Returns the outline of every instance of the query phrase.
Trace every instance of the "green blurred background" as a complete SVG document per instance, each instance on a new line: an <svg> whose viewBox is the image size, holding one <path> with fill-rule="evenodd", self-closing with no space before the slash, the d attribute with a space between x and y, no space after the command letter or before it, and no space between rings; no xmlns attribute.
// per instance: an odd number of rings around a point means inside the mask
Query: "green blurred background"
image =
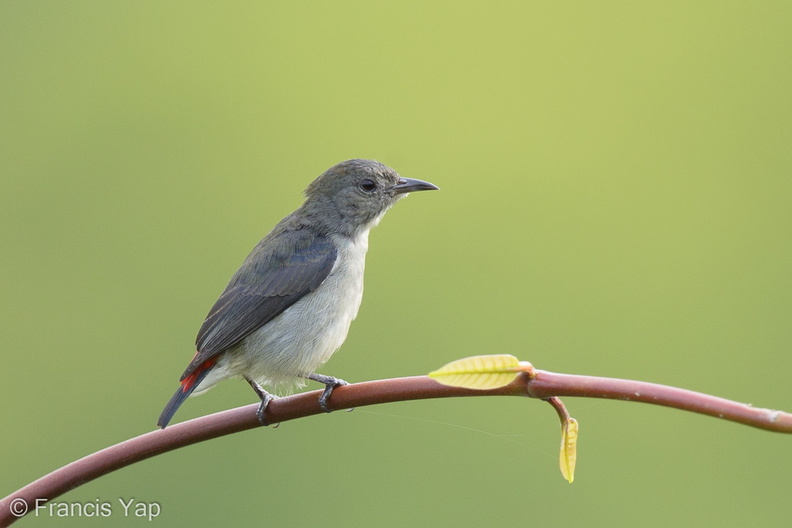
<svg viewBox="0 0 792 528"><path fill-rule="evenodd" d="M279 219L299 205L303 188L325 168L350 157L376 158L407 176L433 181L443 192L414 195L398 205L371 235L364 303L345 346L321 371L353 381L426 373L455 358L484 353L510 353L553 371L632 378L681 386L767 407L792 409L790 350L792 316L792 3L779 1L555 2L5 2L0 5L0 309L2 317L0 496L89 452L151 430L193 351L193 340L204 315L249 250ZM222 438L148 460L82 486L58 500L89 502L133 498L161 503L160 526L452 526L527 524L549 526L789 526L791 438L678 411L612 401L567 399L581 426L577 479L570 487L557 470L558 423L550 406L514 397L401 403L321 416ZM182 407L175 421L254 402L244 382L227 382ZM29 526L85 526L86 519L25 519ZM91 521L102 526L134 524L116 509L113 518Z"/></svg>

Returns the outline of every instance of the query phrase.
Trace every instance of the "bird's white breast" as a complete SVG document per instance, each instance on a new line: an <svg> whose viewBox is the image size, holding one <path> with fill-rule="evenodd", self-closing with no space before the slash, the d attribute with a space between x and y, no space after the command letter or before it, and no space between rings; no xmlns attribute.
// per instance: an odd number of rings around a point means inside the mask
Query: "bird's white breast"
<svg viewBox="0 0 792 528"><path fill-rule="evenodd" d="M345 340L351 323L356 316L362 300L365 257L368 246L368 229L353 239L338 236L334 240L338 254L333 268L323 283L314 291L306 295L274 319L247 337L236 347L221 357L217 366L200 386L201 393L222 379L237 376L244 376L270 386L302 384L300 377L313 372L328 360Z"/></svg>

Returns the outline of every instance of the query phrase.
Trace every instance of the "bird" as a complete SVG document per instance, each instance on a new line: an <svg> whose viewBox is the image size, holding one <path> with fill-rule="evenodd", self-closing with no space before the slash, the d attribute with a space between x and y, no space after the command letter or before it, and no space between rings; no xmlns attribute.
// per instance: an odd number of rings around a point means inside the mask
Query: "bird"
<svg viewBox="0 0 792 528"><path fill-rule="evenodd" d="M304 201L299 208L281 220L254 248L243 262L205 318L196 338L196 352L180 379L180 385L161 413L157 425L164 429L188 397L201 394L225 379L242 377L250 385L260 400L256 414L261 424L267 424L265 414L268 403L276 397L263 387L303 386L308 379L326 385L318 403L322 411L329 412L328 401L334 388L348 383L344 380L314 372L342 346L362 301L364 271L369 231L378 224L387 210L410 192L440 189L433 184L422 180L403 178L394 170L374 160L352 159L337 164L325 171L306 188Z"/></svg>

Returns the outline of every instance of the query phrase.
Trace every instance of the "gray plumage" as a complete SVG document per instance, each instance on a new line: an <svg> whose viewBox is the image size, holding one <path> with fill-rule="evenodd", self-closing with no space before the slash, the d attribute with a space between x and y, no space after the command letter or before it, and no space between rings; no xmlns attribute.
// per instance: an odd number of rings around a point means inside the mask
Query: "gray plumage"
<svg viewBox="0 0 792 528"><path fill-rule="evenodd" d="M354 159L343 162L329 169L308 186L304 204L280 222L250 253L208 314L197 336L196 354L181 378L182 384L161 415L158 425L164 428L181 403L191 394L201 394L225 378L244 377L263 400L258 414L261 420L270 396L260 385L277 386L303 384L305 378L315 379L328 386L320 402L324 409L333 387L345 383L341 380L316 374L314 370L327 361L343 342L362 300L364 271L369 232L393 204L409 192L438 189L430 183L402 178L393 170L375 161Z"/></svg>

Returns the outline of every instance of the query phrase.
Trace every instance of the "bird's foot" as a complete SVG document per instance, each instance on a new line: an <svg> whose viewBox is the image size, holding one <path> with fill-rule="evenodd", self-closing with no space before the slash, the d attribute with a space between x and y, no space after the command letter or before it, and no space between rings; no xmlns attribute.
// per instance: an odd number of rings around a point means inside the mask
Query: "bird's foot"
<svg viewBox="0 0 792 528"><path fill-rule="evenodd" d="M345 385L349 385L349 383L339 378L315 373L312 373L306 376L309 379L324 384L325 388L319 399L319 406L324 412L329 413L333 411L328 406L328 401L334 389L337 387Z"/></svg>
<svg viewBox="0 0 792 528"><path fill-rule="evenodd" d="M271 425L265 417L266 410L269 404L272 400L277 399L277 396L268 392L264 389L255 381L251 379L245 378L260 399L261 402L256 412L256 415L260 423L265 426ZM277 423L273 425L277 427Z"/></svg>

